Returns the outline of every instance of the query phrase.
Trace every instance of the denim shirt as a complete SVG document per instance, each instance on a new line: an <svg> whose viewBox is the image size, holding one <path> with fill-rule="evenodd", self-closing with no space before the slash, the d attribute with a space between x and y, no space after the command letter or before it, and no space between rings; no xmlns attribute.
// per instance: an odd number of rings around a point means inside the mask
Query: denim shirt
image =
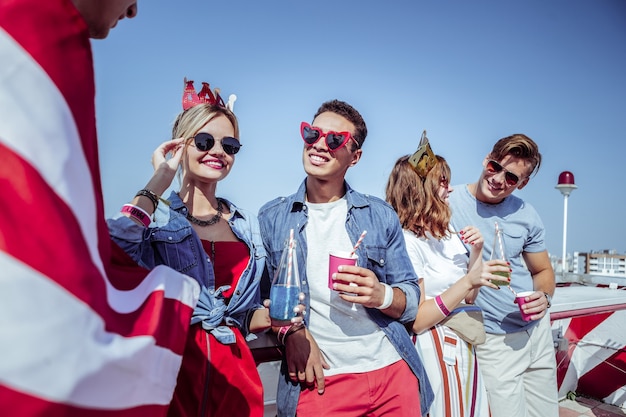
<svg viewBox="0 0 626 417"><path fill-rule="evenodd" d="M421 401L422 415L426 415L433 398L433 393L420 358L404 325L415 320L420 292L416 275L407 253L400 223L394 210L381 199L354 191L345 182L348 210L345 227L352 242L356 242L363 230L367 230L367 238L357 249L358 259L367 259L366 268L372 270L380 281L402 290L406 296L406 308L401 318L395 320L374 308L366 308L370 318L380 327L419 380ZM288 197L280 197L265 204L259 211L259 219L261 230L268 256L267 266L271 277L279 265L281 254L289 235L290 229L294 229L297 250L296 253L298 265L305 265L307 248L306 239L307 208L305 204L306 179L296 193ZM283 359L277 395L278 416L295 416L300 390L299 385L291 382L288 377L286 364ZM310 316L309 305L309 287L306 274L306 268L301 268L299 272L307 310L305 317L305 323Z"/></svg>
<svg viewBox="0 0 626 417"><path fill-rule="evenodd" d="M248 331L249 317L255 310L263 308L261 303L259 285L265 269L266 253L261 239L258 221L254 215L237 207L229 201L225 200L232 214L228 222L235 236L246 244L250 253L250 259L227 305L222 294L229 286L223 286L216 289L214 271L210 259L204 250L200 239L186 218L188 211L177 193L173 192L169 195L170 209L160 204L153 223L147 229L121 214L107 221L111 238L141 266L151 269L158 265L166 265L197 280L201 286L200 297L192 316L191 324L202 323L203 328L214 335L218 341L226 344L235 342L235 336L229 326L237 326L249 338L256 338Z"/></svg>

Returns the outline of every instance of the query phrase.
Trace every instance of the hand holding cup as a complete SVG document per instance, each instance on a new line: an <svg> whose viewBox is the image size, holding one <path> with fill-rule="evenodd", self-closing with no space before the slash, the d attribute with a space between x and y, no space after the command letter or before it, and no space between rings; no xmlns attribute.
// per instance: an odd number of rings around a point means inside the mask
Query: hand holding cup
<svg viewBox="0 0 626 417"><path fill-rule="evenodd" d="M355 254L345 251L331 251L329 254L329 262L328 285L329 289L335 290L334 285L335 282L334 277L338 270L339 266L343 265L347 265L356 266L358 258Z"/></svg>
<svg viewBox="0 0 626 417"><path fill-rule="evenodd" d="M522 292L517 292L515 301L518 305L521 314L524 321L531 321L531 318L532 314L524 312L524 306L528 301L525 299L532 294L533 294L533 291L524 291Z"/></svg>

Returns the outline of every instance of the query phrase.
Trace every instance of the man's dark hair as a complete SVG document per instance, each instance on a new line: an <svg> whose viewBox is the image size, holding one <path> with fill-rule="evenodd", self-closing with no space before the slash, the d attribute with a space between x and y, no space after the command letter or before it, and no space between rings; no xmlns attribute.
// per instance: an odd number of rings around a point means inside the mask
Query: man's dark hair
<svg viewBox="0 0 626 417"><path fill-rule="evenodd" d="M339 115L345 118L355 126L355 131L353 135L354 140L358 143L358 147L361 148L367 135L367 128L364 120L360 113L352 106L345 102L336 99L325 102L321 105L315 114L314 119L323 112L331 112Z"/></svg>

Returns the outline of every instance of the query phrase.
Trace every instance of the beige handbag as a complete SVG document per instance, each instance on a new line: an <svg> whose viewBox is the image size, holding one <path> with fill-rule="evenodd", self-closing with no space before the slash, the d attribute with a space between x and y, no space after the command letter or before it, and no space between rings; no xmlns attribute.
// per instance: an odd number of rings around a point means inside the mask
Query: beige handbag
<svg viewBox="0 0 626 417"><path fill-rule="evenodd" d="M484 328L482 311L478 306L472 305L462 304L454 309L449 316L442 320L439 324L443 324L455 332L463 340L470 344L476 345L484 343L486 338L486 334Z"/></svg>

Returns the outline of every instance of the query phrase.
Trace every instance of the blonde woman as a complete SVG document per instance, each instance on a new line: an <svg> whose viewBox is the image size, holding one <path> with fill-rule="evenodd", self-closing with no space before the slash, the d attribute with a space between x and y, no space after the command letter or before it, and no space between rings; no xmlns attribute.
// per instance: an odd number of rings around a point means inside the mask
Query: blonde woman
<svg viewBox="0 0 626 417"><path fill-rule="evenodd" d="M175 392L168 412L168 416L263 416L263 387L245 337L250 332L266 329L270 326L269 316L260 301L259 282L265 270L265 254L256 217L227 200L216 196L217 184L228 175L234 166L236 155L241 148L237 118L216 94L196 96L188 81L183 102L184 111L177 118L173 128L172 139L160 145L153 154L152 160L155 172L144 188L122 209L119 217L108 222L111 236L135 261L148 268L164 264L195 278L201 285L200 300L194 312ZM180 189L169 194L166 206L160 196L169 188L179 168L181 180ZM151 220L160 205L164 208Z"/></svg>

